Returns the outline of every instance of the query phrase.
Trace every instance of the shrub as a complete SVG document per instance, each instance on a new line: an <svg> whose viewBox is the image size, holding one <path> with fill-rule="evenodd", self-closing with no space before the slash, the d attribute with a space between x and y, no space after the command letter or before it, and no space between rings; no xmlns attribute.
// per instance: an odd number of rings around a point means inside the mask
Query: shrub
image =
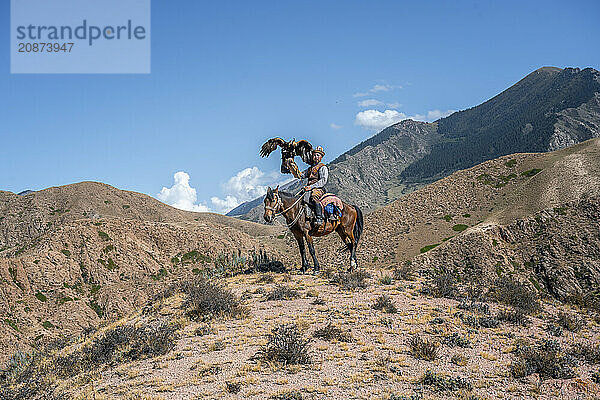
<svg viewBox="0 0 600 400"><path fill-rule="evenodd" d="M416 358L425 360L432 361L436 359L438 354L437 351L437 344L427 339L420 338L422 337L419 334L411 336L413 337L408 342L411 355Z"/></svg>
<svg viewBox="0 0 600 400"><path fill-rule="evenodd" d="M198 276L191 281L187 281L181 284L181 289L187 296L181 307L185 308L189 317L195 320L207 320L218 316L241 317L247 314L247 310L242 306L240 301L230 290L213 283L205 278Z"/></svg>
<svg viewBox="0 0 600 400"><path fill-rule="evenodd" d="M329 341L336 340L342 342L352 342L353 338L350 332L344 330L340 328L335 326L330 322L326 326L316 329L313 334L313 337Z"/></svg>
<svg viewBox="0 0 600 400"><path fill-rule="evenodd" d="M226 388L228 393L237 394L241 389L241 383L239 382L232 382L228 381L227 383L226 381Z"/></svg>
<svg viewBox="0 0 600 400"><path fill-rule="evenodd" d="M495 282L490 294L497 301L516 308L519 308L528 314L537 312L541 310L541 305L536 293L531 290L526 286L510 277L506 276L498 278Z"/></svg>
<svg viewBox="0 0 600 400"><path fill-rule="evenodd" d="M465 378L459 377L447 377L441 374L436 373L428 369L424 374L420 380L420 383L427 386L431 386L433 390L438 391L453 391L461 389L471 390L472 386Z"/></svg>
<svg viewBox="0 0 600 400"><path fill-rule="evenodd" d="M430 250L440 245L440 243L435 243L437 244L433 244L425 246L420 249L420 253L422 254L425 253Z"/></svg>
<svg viewBox="0 0 600 400"><path fill-rule="evenodd" d="M263 284L269 284L274 282L275 278L273 274L271 273L263 273L256 279L256 283Z"/></svg>
<svg viewBox="0 0 600 400"><path fill-rule="evenodd" d="M482 317L478 319L478 321L479 325L484 328L494 328L498 327L499 323L499 322L496 318L492 317Z"/></svg>
<svg viewBox="0 0 600 400"><path fill-rule="evenodd" d="M379 282L383 285L391 285L393 282L393 278L389 275L383 275L379 280Z"/></svg>
<svg viewBox="0 0 600 400"><path fill-rule="evenodd" d="M527 376L534 373L538 373L541 379L551 378L558 379L566 379L575 377L575 373L571 367L574 365L573 358L567 355L562 351L559 342L552 340L543 340L534 345L524 344L518 344L516 351L516 358L511 365L511 371L513 376L518 378Z"/></svg>
<svg viewBox="0 0 600 400"><path fill-rule="evenodd" d="M300 391L294 390L290 390L288 391L282 392L275 394L271 396L270 397L271 400L302 400L303 398L302 394Z"/></svg>
<svg viewBox="0 0 600 400"><path fill-rule="evenodd" d="M251 359L286 365L295 364L306 364L310 363L311 359L309 352L309 340L304 339L298 327L294 324L282 324L272 329L272 333L268 335L268 343L259 350Z"/></svg>
<svg viewBox="0 0 600 400"><path fill-rule="evenodd" d="M457 224L452 227L453 231L460 232L461 232L467 229L468 227L468 225L462 224Z"/></svg>
<svg viewBox="0 0 600 400"><path fill-rule="evenodd" d="M542 171L542 169L534 168L529 170L521 172L521 175L525 177L531 177Z"/></svg>
<svg viewBox="0 0 600 400"><path fill-rule="evenodd" d="M116 363L132 361L165 354L174 348L178 337L175 326L165 321L155 321L143 326L136 326L132 324L119 325L98 334L90 341L69 354L57 356L52 363L54 373L60 377L69 377L98 368L105 365L115 365Z"/></svg>
<svg viewBox="0 0 600 400"><path fill-rule="evenodd" d="M99 229L98 234L102 240L106 241L110 241L111 239L109 235L107 233L100 230Z"/></svg>
<svg viewBox="0 0 600 400"><path fill-rule="evenodd" d="M296 290L284 285L276 285L271 292L265 295L264 300L288 300L295 299L301 296L299 294Z"/></svg>
<svg viewBox="0 0 600 400"><path fill-rule="evenodd" d="M339 272L333 275L330 281L335 284L347 290L355 290L361 288L366 288L368 285L367 279L372 277L366 271L362 270L358 270L351 272Z"/></svg>
<svg viewBox="0 0 600 400"><path fill-rule="evenodd" d="M572 346L569 354L580 360L585 362L589 364L600 364L600 344L596 343L579 343Z"/></svg>
<svg viewBox="0 0 600 400"><path fill-rule="evenodd" d="M488 315L490 314L489 305L485 303L477 302L473 301L467 302L469 301L463 301L456 307L459 309L476 312L482 314Z"/></svg>
<svg viewBox="0 0 600 400"><path fill-rule="evenodd" d="M504 321L509 322L513 324L523 326L525 327L529 325L530 320L522 309L512 307L508 309L502 309L497 312L496 318L500 321Z"/></svg>
<svg viewBox="0 0 600 400"><path fill-rule="evenodd" d="M550 334L557 337L562 336L563 332L563 328L559 325L558 325L550 323L546 326L545 330Z"/></svg>
<svg viewBox="0 0 600 400"><path fill-rule="evenodd" d="M431 281L429 287L429 293L435 297L453 298L457 296L458 291L456 285L456 281L454 276L452 273L446 272L435 276Z"/></svg>
<svg viewBox="0 0 600 400"><path fill-rule="evenodd" d="M467 365L468 359L467 357L462 354L458 353L455 353L451 358L451 362L456 365L460 366L464 366Z"/></svg>
<svg viewBox="0 0 600 400"><path fill-rule="evenodd" d="M406 261L403 265L398 267L394 269L393 275L394 279L400 279L410 281L414 281L415 279L415 271L414 267L410 261Z"/></svg>
<svg viewBox="0 0 600 400"><path fill-rule="evenodd" d="M577 332L581 330L586 324L584 319L577 316L578 315L571 314L564 312L559 312L557 316L554 319L555 322L563 328L568 330L572 332Z"/></svg>
<svg viewBox="0 0 600 400"><path fill-rule="evenodd" d="M471 344L468 338L461 336L459 333L455 332L451 334L444 337L443 342L446 345L450 347L456 347L467 348L471 346Z"/></svg>
<svg viewBox="0 0 600 400"><path fill-rule="evenodd" d="M42 293L41 292L37 292L35 295L35 296L38 300L42 302L46 302L47 301L47 297Z"/></svg>
<svg viewBox="0 0 600 400"><path fill-rule="evenodd" d="M377 298L375 302L372 306L373 309L377 310L384 311L387 313L395 313L398 311L396 307L393 303L389 296L385 295L382 295Z"/></svg>

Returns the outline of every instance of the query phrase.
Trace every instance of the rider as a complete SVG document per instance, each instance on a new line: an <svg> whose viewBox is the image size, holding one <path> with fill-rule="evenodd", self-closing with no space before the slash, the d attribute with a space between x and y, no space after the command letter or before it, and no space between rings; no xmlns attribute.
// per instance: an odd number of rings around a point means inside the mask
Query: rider
<svg viewBox="0 0 600 400"><path fill-rule="evenodd" d="M302 172L301 178L308 178L307 184L304 188L304 203L312 206L315 212L316 218L315 225L320 226L324 224L323 212L323 208L319 201L321 197L325 192L324 186L325 186L328 180L328 167L324 164L320 162L325 153L322 147L319 146L312 150L312 160L311 167Z"/></svg>

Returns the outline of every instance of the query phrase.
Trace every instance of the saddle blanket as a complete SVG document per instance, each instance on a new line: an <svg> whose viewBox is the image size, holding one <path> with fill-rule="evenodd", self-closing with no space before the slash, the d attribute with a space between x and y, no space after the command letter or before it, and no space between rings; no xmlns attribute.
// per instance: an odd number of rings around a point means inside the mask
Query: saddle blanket
<svg viewBox="0 0 600 400"><path fill-rule="evenodd" d="M334 205L341 211L343 208L343 202L335 195L331 193L325 193L320 199L319 201L323 207L324 209L328 204L332 204Z"/></svg>

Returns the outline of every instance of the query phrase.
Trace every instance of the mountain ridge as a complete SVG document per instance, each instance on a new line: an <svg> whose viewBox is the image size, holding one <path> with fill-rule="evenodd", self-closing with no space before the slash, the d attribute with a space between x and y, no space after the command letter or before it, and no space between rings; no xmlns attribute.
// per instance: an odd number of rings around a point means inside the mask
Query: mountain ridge
<svg viewBox="0 0 600 400"><path fill-rule="evenodd" d="M514 153L549 151L560 149L600 135L600 73L592 68L561 68L545 66L533 71L505 90L481 104L429 123L405 120L386 128L337 157L330 164L330 182L327 189L338 194L346 201L358 205L366 211L372 211L457 170L468 168L487 160ZM261 222L261 197L240 205L226 215ZM410 143L405 143L403 148L396 142L411 129L414 142L424 138L418 149L410 148ZM291 187L300 187L300 183L296 182Z"/></svg>

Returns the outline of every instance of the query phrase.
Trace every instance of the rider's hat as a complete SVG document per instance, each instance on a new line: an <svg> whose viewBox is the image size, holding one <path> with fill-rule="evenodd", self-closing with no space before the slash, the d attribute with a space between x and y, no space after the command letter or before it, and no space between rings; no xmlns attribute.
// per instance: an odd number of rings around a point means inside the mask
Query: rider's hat
<svg viewBox="0 0 600 400"><path fill-rule="evenodd" d="M317 146L314 150L313 148L313 153L317 153L321 155L322 156L324 156L325 153L323 147L321 146Z"/></svg>

